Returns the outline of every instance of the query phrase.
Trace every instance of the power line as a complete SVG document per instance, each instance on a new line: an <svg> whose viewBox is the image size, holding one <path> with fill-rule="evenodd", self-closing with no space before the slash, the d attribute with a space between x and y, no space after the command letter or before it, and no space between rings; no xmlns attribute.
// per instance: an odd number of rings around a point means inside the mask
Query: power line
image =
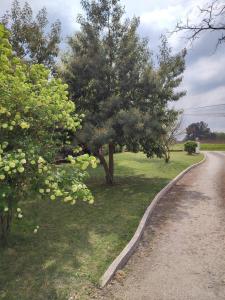
<svg viewBox="0 0 225 300"><path fill-rule="evenodd" d="M185 116L201 116L216 117L223 117L223 118L225 117L225 113L198 113L200 114L196 113L191 113L187 114L182 114Z"/></svg>
<svg viewBox="0 0 225 300"><path fill-rule="evenodd" d="M225 109L225 103L221 103L221 104L210 105L197 107L193 107L185 108L184 111L191 110L207 109L211 108L209 109L213 108L217 108L221 107Z"/></svg>

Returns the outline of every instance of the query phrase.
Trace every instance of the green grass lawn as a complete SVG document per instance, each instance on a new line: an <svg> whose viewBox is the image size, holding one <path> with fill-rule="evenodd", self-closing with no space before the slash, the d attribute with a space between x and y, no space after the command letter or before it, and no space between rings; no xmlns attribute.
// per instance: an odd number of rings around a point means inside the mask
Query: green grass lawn
<svg viewBox="0 0 225 300"><path fill-rule="evenodd" d="M225 151L225 144L201 144L201 150L216 151Z"/></svg>
<svg viewBox="0 0 225 300"><path fill-rule="evenodd" d="M225 144L212 144L208 143L208 144L201 143L200 148L202 149L200 150L207 151L225 151ZM184 144L182 143L178 143L180 144L176 144L171 147L171 150L177 151L184 150Z"/></svg>
<svg viewBox="0 0 225 300"><path fill-rule="evenodd" d="M173 144L170 148L171 151L183 151L184 149L184 143L176 143L178 144Z"/></svg>
<svg viewBox="0 0 225 300"><path fill-rule="evenodd" d="M123 153L115 155L116 167L116 183L113 187L109 187L104 184L104 175L101 167L95 170L91 170L91 176L88 183L95 196L95 204L92 206L82 203L72 206L40 200L37 196L33 195L25 202L20 205L24 212L25 217L20 226L13 226L8 248L0 249L0 299L11 300L39 300L55 299L59 300L74 299L87 299L88 295L106 269L131 238L146 208L150 203L154 196L158 192L174 177L188 166L201 160L203 155L189 156L183 153L172 153L172 161L166 165L163 160L155 159L149 160L142 154ZM31 230L39 223L40 227L38 234L34 235Z"/></svg>

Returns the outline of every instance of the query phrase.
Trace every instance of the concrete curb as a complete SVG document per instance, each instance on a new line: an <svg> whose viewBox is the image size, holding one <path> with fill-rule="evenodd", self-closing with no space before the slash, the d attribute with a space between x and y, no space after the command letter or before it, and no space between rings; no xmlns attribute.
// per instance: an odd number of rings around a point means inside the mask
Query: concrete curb
<svg viewBox="0 0 225 300"><path fill-rule="evenodd" d="M204 153L203 152L204 156L203 160L189 167L182 172L175 178L164 187L155 197L145 212L134 235L130 241L122 251L116 258L108 268L101 278L99 283L101 288L102 288L108 284L109 282L113 277L118 270L124 267L127 262L136 249L138 245L144 231L153 212L156 205L159 201L177 182L179 180L187 173L194 168L200 165L205 162L206 158L206 153Z"/></svg>

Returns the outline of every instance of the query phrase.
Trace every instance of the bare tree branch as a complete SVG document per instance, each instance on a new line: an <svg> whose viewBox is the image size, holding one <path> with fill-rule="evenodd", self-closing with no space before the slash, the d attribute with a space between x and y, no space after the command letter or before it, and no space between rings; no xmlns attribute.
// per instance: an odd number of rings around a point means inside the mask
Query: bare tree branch
<svg viewBox="0 0 225 300"><path fill-rule="evenodd" d="M212 32L221 32L221 36L218 39L218 41L216 47L225 42L225 5L224 0L215 0L208 4L203 8L198 7L198 8L200 12L200 16L199 16L201 20L199 23L195 24L190 23L189 18L187 18L186 23L180 22L178 22L175 29L172 33L175 33L183 31L187 31L188 33L187 39L192 43L195 39L199 38L200 34L207 31Z"/></svg>

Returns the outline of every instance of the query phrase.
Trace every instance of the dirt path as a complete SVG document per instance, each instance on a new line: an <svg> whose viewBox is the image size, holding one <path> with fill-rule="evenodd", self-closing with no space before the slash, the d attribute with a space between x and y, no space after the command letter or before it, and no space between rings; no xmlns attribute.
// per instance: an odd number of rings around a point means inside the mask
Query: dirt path
<svg viewBox="0 0 225 300"><path fill-rule="evenodd" d="M185 175L159 204L156 209L138 250L133 256L125 269L126 277L122 282L116 282L105 289L98 299L160 300L225 300L225 294L225 153L220 152L208 152L206 162L189 173Z"/></svg>

